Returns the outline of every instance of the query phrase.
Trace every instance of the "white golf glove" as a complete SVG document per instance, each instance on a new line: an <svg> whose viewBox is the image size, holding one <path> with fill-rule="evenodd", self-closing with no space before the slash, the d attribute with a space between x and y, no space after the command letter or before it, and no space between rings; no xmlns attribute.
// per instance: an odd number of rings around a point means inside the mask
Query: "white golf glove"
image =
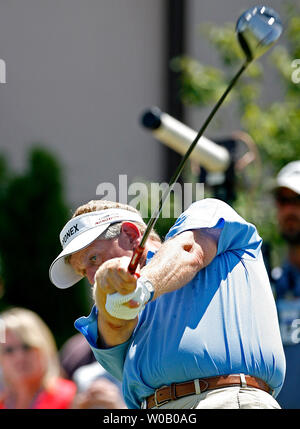
<svg viewBox="0 0 300 429"><path fill-rule="evenodd" d="M154 293L154 289L150 281L142 277L137 280L136 288L131 294L122 295L119 293L109 294L107 295L105 307L109 314L117 318L125 320L131 320L136 318L139 313L145 306L148 301L152 299ZM133 309L123 305L131 300L136 301L139 305Z"/></svg>

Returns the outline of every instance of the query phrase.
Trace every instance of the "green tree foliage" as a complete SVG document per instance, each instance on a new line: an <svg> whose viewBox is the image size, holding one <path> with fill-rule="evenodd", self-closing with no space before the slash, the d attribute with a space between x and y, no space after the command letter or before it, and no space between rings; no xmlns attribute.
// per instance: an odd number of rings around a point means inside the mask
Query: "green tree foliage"
<svg viewBox="0 0 300 429"><path fill-rule="evenodd" d="M235 115L240 120L241 128L251 136L258 147L263 168L261 181L250 198L246 188L240 188L234 205L237 210L249 220L255 223L264 238L276 245L280 246L282 242L277 232L273 201L270 195L270 188L271 180L283 165L291 161L300 158L299 130L300 116L300 83L293 82L292 75L295 70L292 66L294 59L300 59L300 6L286 6L284 12L280 11L285 25L284 32L285 44L277 43L267 55L251 64L225 102L224 106L231 104ZM195 106L203 108L216 102L241 64L244 60L244 55L236 39L234 23L229 23L222 27L210 23L205 25L202 32L213 46L217 53L221 64L220 68L205 65L193 58L187 56L174 59L171 64L172 69L180 73L181 85L181 98L186 105ZM265 73L266 65L276 71L277 76L276 83L283 94L279 100L264 103L264 87L269 75ZM254 170L253 175L258 174ZM275 260L279 256L275 254Z"/></svg>
<svg viewBox="0 0 300 429"><path fill-rule="evenodd" d="M58 235L61 229L70 216L63 194L62 181L60 167L53 155L42 148L37 146L30 151L28 170L23 174L18 175L10 173L3 158L0 162L0 240L1 274L4 292L1 302L2 309L11 306L19 306L31 309L39 314L49 326L56 338L59 345L75 332L73 325L73 320L87 310L86 305L87 301L86 293L83 285L64 290L59 290L50 282L48 273L50 264L54 258L61 250Z"/></svg>

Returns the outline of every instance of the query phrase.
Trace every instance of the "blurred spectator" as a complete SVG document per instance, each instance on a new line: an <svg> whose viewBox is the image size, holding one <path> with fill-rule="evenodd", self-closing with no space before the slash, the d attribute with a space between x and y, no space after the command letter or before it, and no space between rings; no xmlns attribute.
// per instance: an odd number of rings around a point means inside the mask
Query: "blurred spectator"
<svg viewBox="0 0 300 429"><path fill-rule="evenodd" d="M276 203L278 224L280 232L287 244L287 253L285 259L280 267L277 267L272 270L272 283L274 290L283 344L286 357L286 378L282 389L277 399L280 404L283 408L300 408L300 397L298 393L298 385L300 381L300 279L300 161L293 161L285 166L279 173L277 177L274 193Z"/></svg>
<svg viewBox="0 0 300 429"><path fill-rule="evenodd" d="M72 408L91 409L89 408L116 409L126 408L122 393L122 387L121 383L108 373L95 359L92 351L90 347L82 334L75 334L64 344L60 351L60 360L62 368L66 377L73 380L76 384L77 388L77 393Z"/></svg>
<svg viewBox="0 0 300 429"><path fill-rule="evenodd" d="M280 269L273 270L273 274L275 283L276 298L300 298L300 161L294 161L285 166L279 173L277 177L277 185L275 189L275 197L277 209L278 224L281 233L288 245L288 251L286 260Z"/></svg>
<svg viewBox="0 0 300 429"><path fill-rule="evenodd" d="M84 337L81 333L77 333L65 342L59 353L61 367L62 367L64 374L68 379L72 379L75 371L79 368L94 362L96 362L92 351L89 345Z"/></svg>
<svg viewBox="0 0 300 429"><path fill-rule="evenodd" d="M73 380L76 384L78 392L82 392L88 389L91 383L100 378L104 378L108 380L117 386L121 393L122 387L121 382L114 377L103 368L100 363L96 362L81 367L77 369L74 373Z"/></svg>
<svg viewBox="0 0 300 429"><path fill-rule="evenodd" d="M77 386L77 394L72 408L89 409L93 408L110 409L122 409L127 408L123 399L121 391L121 383L113 378L98 362L83 366L75 371L73 378Z"/></svg>
<svg viewBox="0 0 300 429"><path fill-rule="evenodd" d="M5 327L5 342L0 344L0 363L3 381L3 389L0 393L0 408L21 409L65 409L70 407L76 393L76 384L60 377L60 368L56 346L53 336L49 329L37 314L29 310L20 308L14 308L4 312L0 315Z"/></svg>

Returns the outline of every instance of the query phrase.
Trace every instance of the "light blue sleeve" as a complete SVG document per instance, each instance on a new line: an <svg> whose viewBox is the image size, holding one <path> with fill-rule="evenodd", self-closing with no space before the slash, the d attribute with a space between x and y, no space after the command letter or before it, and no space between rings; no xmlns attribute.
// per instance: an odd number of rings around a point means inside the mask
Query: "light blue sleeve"
<svg viewBox="0 0 300 429"><path fill-rule="evenodd" d="M131 341L130 339L126 342L117 346L105 349L100 349L97 345L98 333L97 320L98 310L96 306L94 305L90 314L88 317L81 317L75 321L74 325L76 329L84 335L90 346L96 359L103 367L105 369L118 380L122 381L123 371L123 367L127 351Z"/></svg>
<svg viewBox="0 0 300 429"><path fill-rule="evenodd" d="M236 251L245 257L256 258L261 248L262 240L253 224L246 222L234 209L224 202L216 199L208 198L193 203L186 211L182 213L168 233L166 239L173 237L186 230L199 229L219 230L217 255L229 251Z"/></svg>

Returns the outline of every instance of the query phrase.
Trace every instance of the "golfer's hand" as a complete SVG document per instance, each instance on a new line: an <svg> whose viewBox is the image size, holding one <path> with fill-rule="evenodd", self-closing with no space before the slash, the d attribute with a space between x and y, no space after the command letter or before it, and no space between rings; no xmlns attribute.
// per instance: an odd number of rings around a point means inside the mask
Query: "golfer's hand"
<svg viewBox="0 0 300 429"><path fill-rule="evenodd" d="M98 269L95 275L94 296L96 303L101 310L106 312L105 306L107 294L119 293L122 295L126 295L133 292L136 288L137 276L129 273L128 268L130 261L129 257L124 256L124 257L110 259L101 265ZM135 301L131 300L123 305L131 308L135 308L139 305Z"/></svg>

